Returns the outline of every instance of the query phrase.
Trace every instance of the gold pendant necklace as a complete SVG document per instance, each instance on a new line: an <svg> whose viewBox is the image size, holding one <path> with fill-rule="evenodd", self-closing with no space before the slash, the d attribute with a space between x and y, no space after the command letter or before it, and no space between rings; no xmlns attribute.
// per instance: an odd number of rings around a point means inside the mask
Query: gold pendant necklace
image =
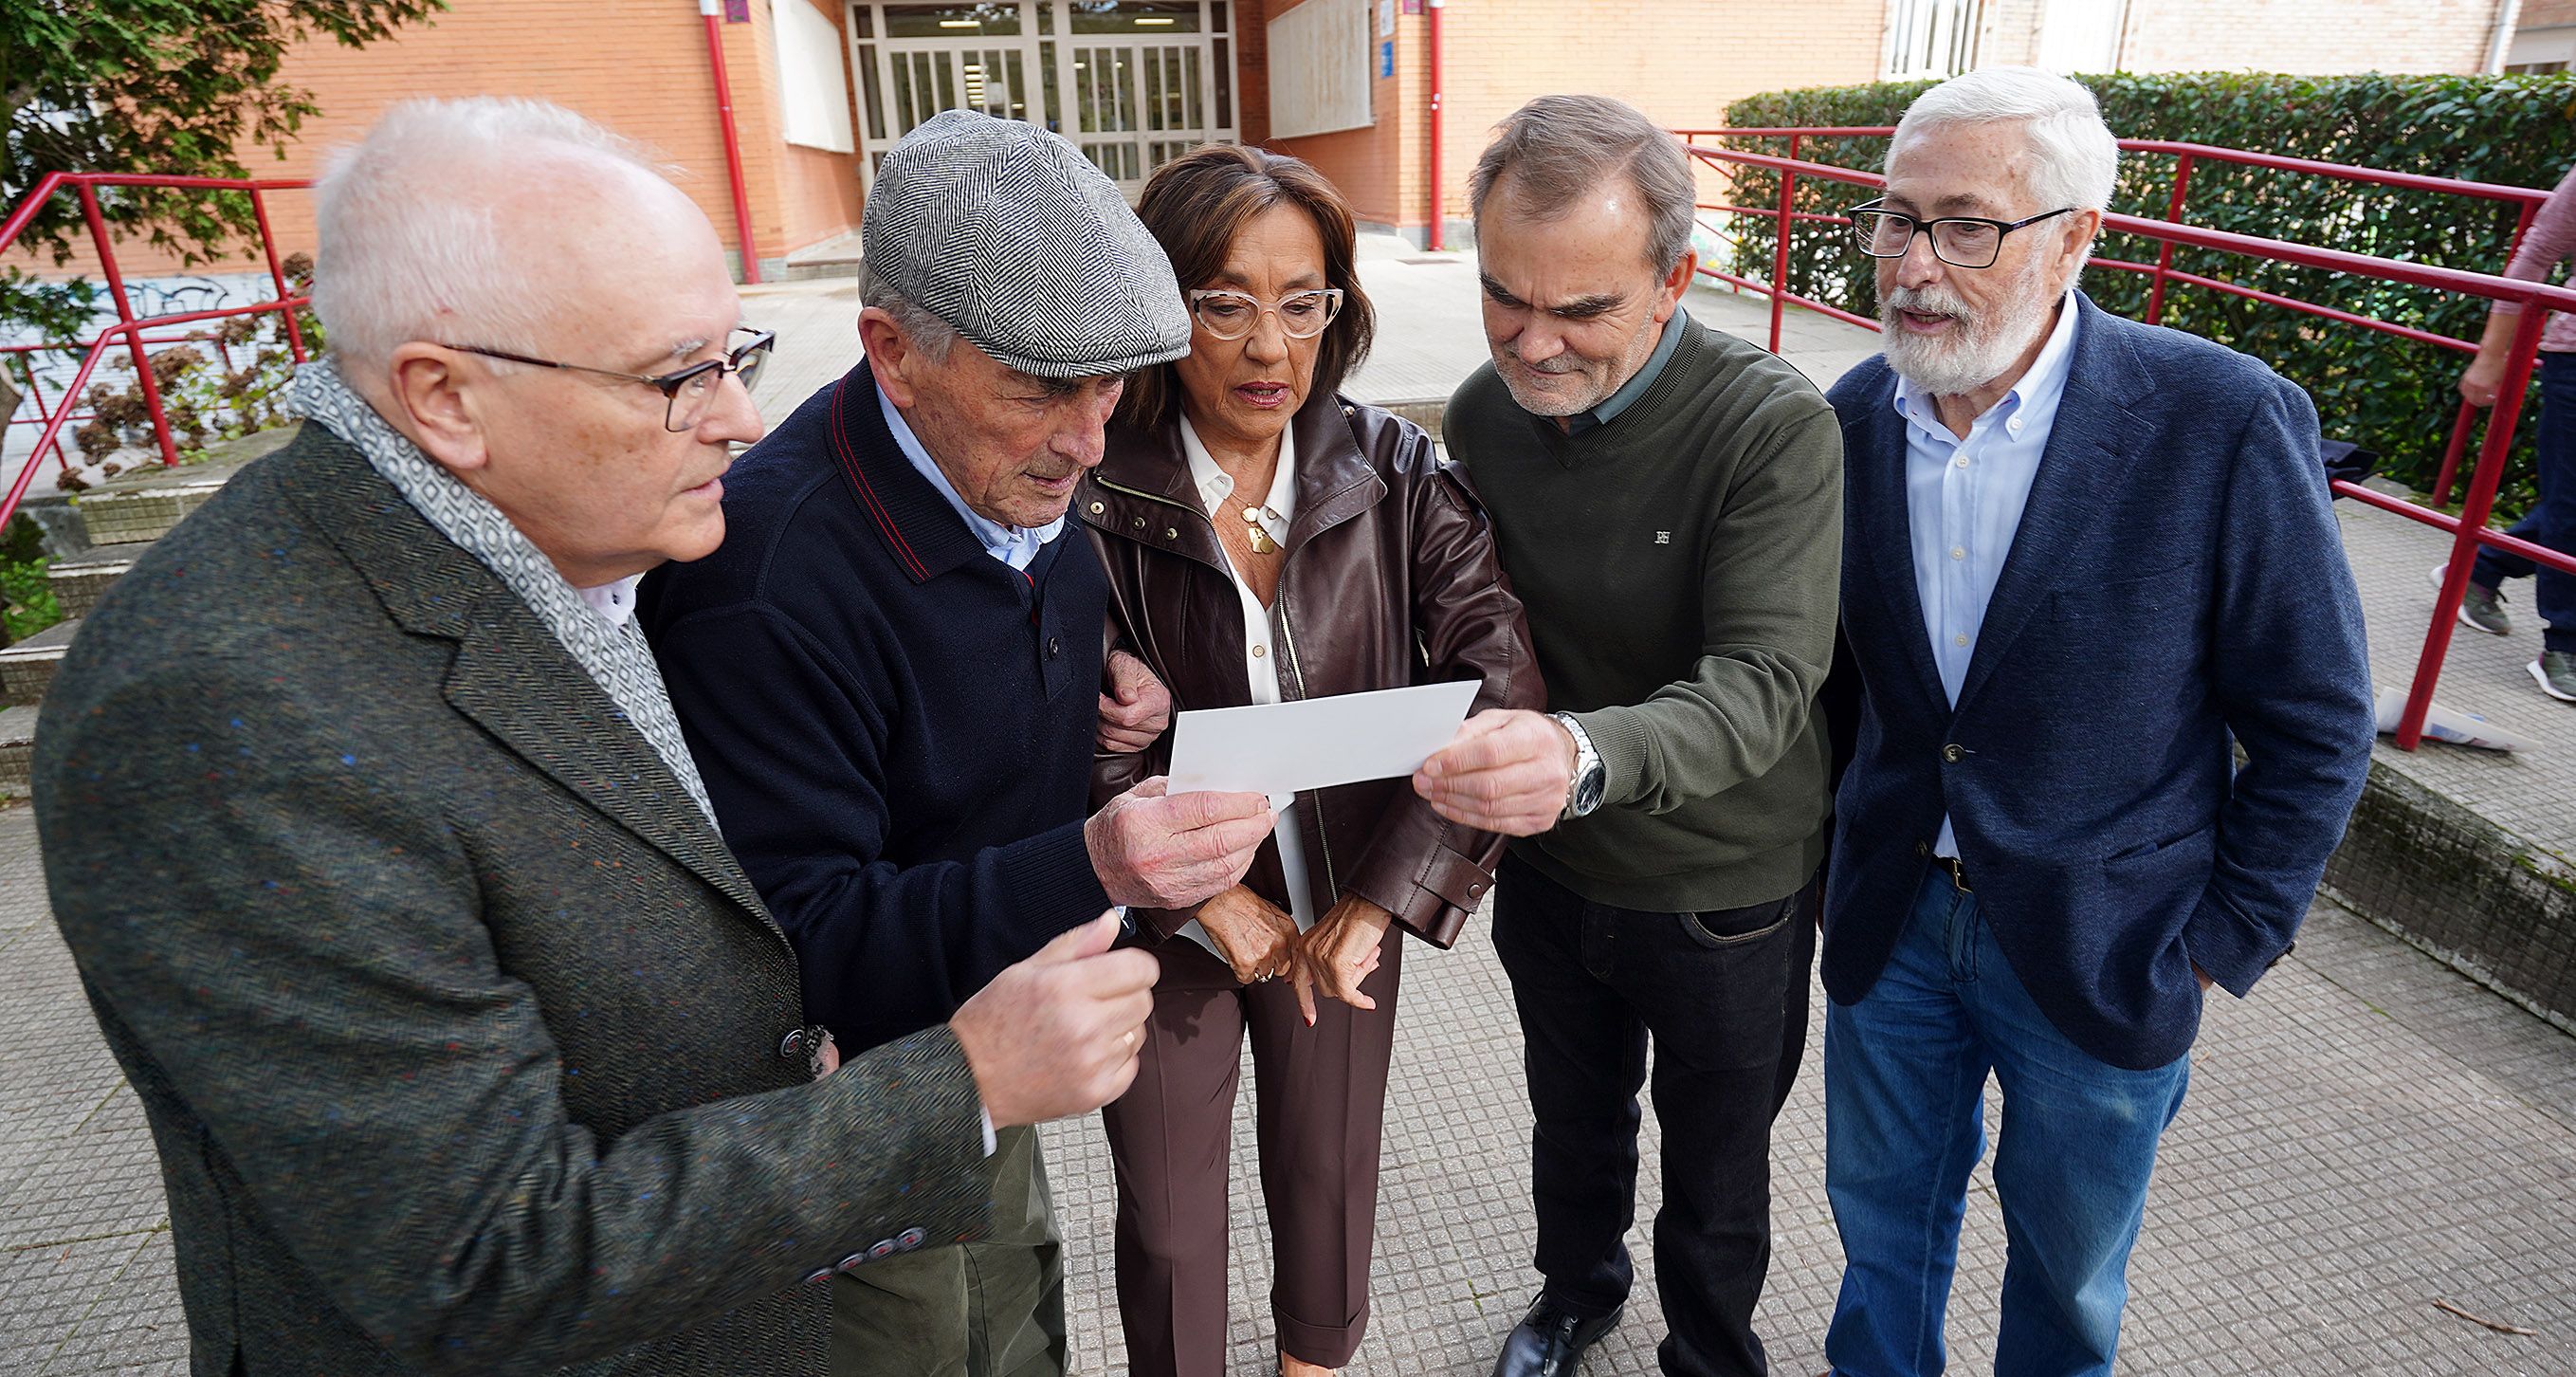
<svg viewBox="0 0 2576 1377"><path fill-rule="evenodd" d="M1250 552L1257 555L1270 553L1278 548L1277 542L1271 538L1263 518L1280 519L1280 514L1264 505L1247 506L1242 509L1241 514L1246 524L1248 545Z"/></svg>

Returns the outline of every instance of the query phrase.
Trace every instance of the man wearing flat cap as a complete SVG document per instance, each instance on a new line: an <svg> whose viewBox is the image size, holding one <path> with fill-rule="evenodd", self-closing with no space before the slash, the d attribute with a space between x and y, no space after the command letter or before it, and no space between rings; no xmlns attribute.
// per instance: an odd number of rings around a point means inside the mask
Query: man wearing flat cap
<svg viewBox="0 0 2576 1377"><path fill-rule="evenodd" d="M935 1025L1000 971L1113 905L1188 906L1234 885L1273 824L1261 795L1166 794L1150 779L1085 820L1094 729L1101 698L1106 581L1086 541L1063 520L1078 477L1101 459L1104 427L1130 371L1187 353L1190 323L1166 258L1111 184L1064 139L1025 123L952 110L915 129L885 158L863 218L862 364L811 398L734 467L723 503L730 537L713 557L668 568L643 588L641 615L727 840L798 950L807 1013L856 1051ZM1032 1131L997 1136L988 1241L894 1258L842 1275L835 1305L834 1370L1011 1377L1064 1370L1059 1242Z"/></svg>

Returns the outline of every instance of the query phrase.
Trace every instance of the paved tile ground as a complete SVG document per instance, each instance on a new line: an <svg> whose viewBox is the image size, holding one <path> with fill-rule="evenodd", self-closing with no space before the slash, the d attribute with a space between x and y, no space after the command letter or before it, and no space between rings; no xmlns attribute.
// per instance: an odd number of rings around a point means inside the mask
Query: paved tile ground
<svg viewBox="0 0 2576 1377"><path fill-rule="evenodd" d="M2125 1371L2194 1374L2510 1374L2567 1377L2576 1365L2576 1042L2331 904L2320 903L2298 948L2247 1003L2219 1000L2195 1057L2193 1092L2171 1134L2135 1266ZM0 1375L186 1370L161 1187L138 1109L99 1040L44 905L31 813L0 809ZM1411 961L1388 1118L1372 1332L1352 1370L1372 1374L1481 1374L1533 1287L1519 1039L1503 977L1476 923L1455 952ZM1840 1260L1821 1186L1821 1104L1813 1037L1808 1070L1775 1133L1777 1257L1761 1323L1782 1374L1815 1372ZM1471 260L1373 243L1364 270L1383 313L1380 351L1351 389L1372 401L1442 397L1481 356ZM1113 1186L1096 1116L1047 1129L1047 1146L1069 1249L1069 1298L1079 1371L1122 1371L1107 1253ZM759 399L772 419L854 360L855 288L804 282L748 292L751 316L787 341ZM2401 524L2347 512L2346 533L2368 600L2381 679L2402 682L2423 629L2422 571L2441 551ZM2511 759L2429 748L2407 767L2537 833L2570 824L2563 751ZM2529 647L2468 637L2454 650L2442 697L2566 746L2569 717L2516 682ZM1959 1371L1988 1366L2003 1245L1990 1176L1981 1169L1972 1193L1951 1337ZM1268 1371L1267 1277L1259 1200L1237 1189L1234 1371ZM1596 1376L1652 1373L1660 1320L1642 1224L1638 1299L1586 1370ZM1867 334L1792 313L1789 355L1823 384L1871 351ZM1759 299L1700 291L1692 308L1722 328L1761 340L1768 317ZM2434 1309L2437 1298L2539 1334L2496 1334ZM1255 1147L1237 1132L1238 1180L1250 1183ZM1650 1109L1644 1133L1650 1165L1660 1138ZM1640 1218L1658 1199L1649 1165Z"/></svg>

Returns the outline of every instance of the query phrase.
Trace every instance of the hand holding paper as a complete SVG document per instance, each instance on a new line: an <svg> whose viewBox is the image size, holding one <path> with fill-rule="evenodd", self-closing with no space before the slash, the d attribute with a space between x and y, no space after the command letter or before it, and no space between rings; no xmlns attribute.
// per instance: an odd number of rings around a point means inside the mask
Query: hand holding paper
<svg viewBox="0 0 2576 1377"><path fill-rule="evenodd" d="M1557 721L1535 711L1498 709L1480 713L1466 723L1453 744L1432 756L1414 776L1414 789L1442 816L1459 824L1513 836L1531 836L1553 827L1566 807L1577 753L1571 736Z"/></svg>

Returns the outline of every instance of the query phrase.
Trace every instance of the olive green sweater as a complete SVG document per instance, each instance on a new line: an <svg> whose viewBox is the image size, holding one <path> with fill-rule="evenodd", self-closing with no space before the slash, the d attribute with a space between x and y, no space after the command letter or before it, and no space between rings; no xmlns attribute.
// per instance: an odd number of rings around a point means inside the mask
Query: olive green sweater
<svg viewBox="0 0 2576 1377"><path fill-rule="evenodd" d="M1803 375L1765 351L1691 321L1671 359L1640 398L1606 425L1571 436L1517 405L1489 363L1456 391L1444 421L1446 444L1467 469L1495 520L1502 560L1527 611L1552 710L1573 712L1606 763L1606 796L1599 811L1514 846L1523 859L1591 901L1650 911L1718 910L1775 901L1799 889L1822 862L1829 747L1814 702L1832 657L1841 558L1842 444L1834 411Z"/></svg>

